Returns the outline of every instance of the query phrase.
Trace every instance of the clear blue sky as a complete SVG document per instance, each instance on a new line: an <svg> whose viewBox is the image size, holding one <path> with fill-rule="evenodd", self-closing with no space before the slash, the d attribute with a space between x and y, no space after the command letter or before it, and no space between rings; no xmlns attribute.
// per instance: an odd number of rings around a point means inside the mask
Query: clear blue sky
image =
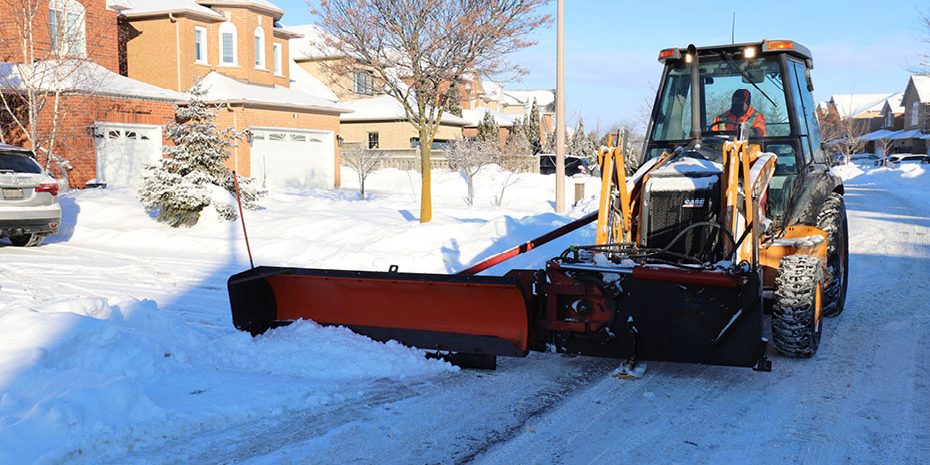
<svg viewBox="0 0 930 465"><path fill-rule="evenodd" d="M919 65L921 53L930 53L930 44L920 42L921 37L930 37L930 33L920 28L919 16L930 12L930 1L904 0L862 1L784 0L752 2L731 2L709 1L693 2L661 0L637 2L597 0L565 0L566 111L570 122L581 116L588 131L599 125L603 129L618 121L638 117L645 100L650 107L662 68L656 60L659 49L690 44L707 45L730 42L732 14L736 13L736 42L746 42L769 38L786 38L796 40L811 49L814 59L815 98L826 101L831 94L855 92L894 92L904 90L909 74L908 69ZM507 86L514 89L555 87L555 22L551 27L537 31L534 38L539 44L514 54L511 60L530 71L522 80ZM289 25L313 22L305 0L272 0L286 11L283 22ZM546 9L555 15L556 5L554 0Z"/></svg>

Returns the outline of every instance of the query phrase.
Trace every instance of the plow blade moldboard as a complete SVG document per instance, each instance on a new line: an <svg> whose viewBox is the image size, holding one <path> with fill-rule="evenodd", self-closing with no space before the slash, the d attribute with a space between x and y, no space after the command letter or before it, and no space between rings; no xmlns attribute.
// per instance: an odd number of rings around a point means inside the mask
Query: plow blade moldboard
<svg viewBox="0 0 930 465"><path fill-rule="evenodd" d="M500 277L349 271L269 267L258 267L229 277L228 287L234 325L239 329L256 333L300 319L311 320L319 324L345 326L356 332L380 341L392 340L422 348L476 354L521 356L526 354L528 342L527 304L521 291L513 278Z"/></svg>
<svg viewBox="0 0 930 465"><path fill-rule="evenodd" d="M615 338L605 344L579 338L571 338L558 345L564 352L619 358L635 357L640 360L662 361L731 366L754 367L763 357L766 348L763 340L762 307L758 278L753 276L738 280L708 280L704 283L692 277L688 283L675 278L683 273L663 271L656 273L633 274L632 279L623 280L621 294L616 297L616 316L611 326Z"/></svg>

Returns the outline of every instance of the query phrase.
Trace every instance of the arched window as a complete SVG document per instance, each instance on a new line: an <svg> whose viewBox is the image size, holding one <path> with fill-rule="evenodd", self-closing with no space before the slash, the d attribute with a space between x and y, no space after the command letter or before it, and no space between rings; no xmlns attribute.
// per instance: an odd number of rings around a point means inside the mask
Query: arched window
<svg viewBox="0 0 930 465"><path fill-rule="evenodd" d="M237 63L237 33L236 28L231 22L225 22L219 26L219 30L221 55L220 65L235 66Z"/></svg>
<svg viewBox="0 0 930 465"><path fill-rule="evenodd" d="M77 0L50 0L49 5L49 28L51 51L56 54L67 56L73 56L82 57L86 56L85 8Z"/></svg>
<svg viewBox="0 0 930 465"><path fill-rule="evenodd" d="M265 35L262 27L258 26L255 30L254 35L254 63L256 68L265 69Z"/></svg>

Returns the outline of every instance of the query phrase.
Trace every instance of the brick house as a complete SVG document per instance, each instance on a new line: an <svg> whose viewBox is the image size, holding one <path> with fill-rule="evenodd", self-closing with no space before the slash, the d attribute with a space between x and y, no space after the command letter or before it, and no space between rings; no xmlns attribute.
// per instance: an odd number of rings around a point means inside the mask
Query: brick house
<svg viewBox="0 0 930 465"><path fill-rule="evenodd" d="M108 7L105 0L33 0L22 4L36 9L33 16L25 11L5 12L0 21L0 90L8 100L22 109L20 115L29 113L22 97L27 87L43 96L45 103L37 113L37 134L52 134L52 125L56 126L53 150L55 156L67 160L74 169L57 173L67 176L71 187L83 187L89 183L128 184L144 165L161 157L162 135L161 127L173 117L174 103L185 98L181 94L119 75L117 11ZM26 134L6 113L2 127L4 140L9 143L28 146L33 145ZM49 160L48 147L38 138L37 156L41 164L56 168ZM34 32L31 37L21 37L17 25L30 19ZM24 52L23 43L32 45L34 52Z"/></svg>
<svg viewBox="0 0 930 465"><path fill-rule="evenodd" d="M880 110L881 127L865 135L860 139L867 143L866 150L885 156L893 154L930 154L930 94L930 76L914 74L910 77L904 91L893 95L885 101ZM888 152L883 151L887 148Z"/></svg>
<svg viewBox="0 0 930 465"><path fill-rule="evenodd" d="M899 133L900 140L909 148L908 153L925 153L930 155L930 145L928 141L930 137L930 75L912 75L909 80L902 99L902 105L904 109L904 120L903 129Z"/></svg>
<svg viewBox="0 0 930 465"><path fill-rule="evenodd" d="M128 76L157 86L175 90L185 90L202 77L209 101L224 105L218 114L217 125L246 132L246 139L233 150L230 164L241 174L254 177L267 187L280 190L339 187L339 147L335 140L340 128L340 115L351 110L333 101L330 94L308 95L306 86L292 87L288 41L301 35L282 27L279 22L285 12L267 0L238 1L228 0L114 0L121 3L121 32L125 46L125 68Z"/></svg>

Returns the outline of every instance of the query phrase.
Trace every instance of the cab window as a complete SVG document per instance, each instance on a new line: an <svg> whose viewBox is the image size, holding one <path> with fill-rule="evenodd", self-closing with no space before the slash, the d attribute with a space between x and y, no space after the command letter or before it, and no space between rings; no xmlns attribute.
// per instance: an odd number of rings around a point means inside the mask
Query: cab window
<svg viewBox="0 0 930 465"><path fill-rule="evenodd" d="M736 55L721 52L717 54L702 55L699 67L704 97L701 107L702 134L735 136L740 120L748 119L754 130L750 135L751 139L787 136L791 133L785 101L782 78L778 59L774 57L747 59L740 58ZM670 62L665 84L658 103L651 141L684 141L690 139L691 121L691 74L689 64ZM761 121L756 121L756 114L761 114Z"/></svg>

